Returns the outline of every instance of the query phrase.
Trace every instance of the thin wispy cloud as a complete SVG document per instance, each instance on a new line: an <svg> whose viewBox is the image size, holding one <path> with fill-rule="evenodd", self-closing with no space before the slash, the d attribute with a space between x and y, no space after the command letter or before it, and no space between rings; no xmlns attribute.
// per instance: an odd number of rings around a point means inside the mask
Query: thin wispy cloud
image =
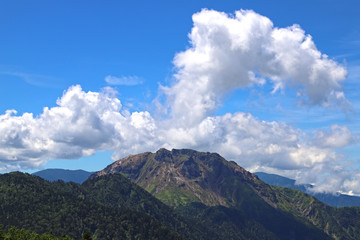
<svg viewBox="0 0 360 240"><path fill-rule="evenodd" d="M133 86L143 84L144 79L138 76L121 76L119 77L115 76L109 75L105 77L105 81L110 85L116 85Z"/></svg>
<svg viewBox="0 0 360 240"><path fill-rule="evenodd" d="M25 82L31 85L39 87L50 88L57 88L61 87L61 79L51 76L44 75L38 74L32 74L20 72L8 72L2 71L4 72L0 72L0 75L10 76L19 78Z"/></svg>

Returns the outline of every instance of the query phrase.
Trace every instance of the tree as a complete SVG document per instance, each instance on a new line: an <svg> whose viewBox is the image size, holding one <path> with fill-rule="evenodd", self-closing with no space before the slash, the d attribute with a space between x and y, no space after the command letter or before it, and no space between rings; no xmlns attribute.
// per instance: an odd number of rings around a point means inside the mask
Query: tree
<svg viewBox="0 0 360 240"><path fill-rule="evenodd" d="M82 240L92 240L92 239L91 235L88 231L84 233L82 237Z"/></svg>

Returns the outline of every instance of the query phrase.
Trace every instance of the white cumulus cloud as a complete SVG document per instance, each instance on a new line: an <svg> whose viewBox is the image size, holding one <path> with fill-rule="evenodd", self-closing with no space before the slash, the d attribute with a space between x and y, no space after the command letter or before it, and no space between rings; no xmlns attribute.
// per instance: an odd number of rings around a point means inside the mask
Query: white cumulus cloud
<svg viewBox="0 0 360 240"><path fill-rule="evenodd" d="M134 113L128 115L119 113L122 107L120 100L113 96L113 91L107 87L104 92L84 92L79 85L69 88L60 99L57 100L57 106L52 108L44 108L43 113L35 117L31 113L26 113L20 116L16 116L16 110L8 111L3 115L0 116L0 133L1 137L0 146L0 170L11 170L21 168L25 169L37 167L52 159L71 159L94 154L96 150L114 150L121 151L128 154L144 150L147 146L152 144L146 136L151 136L154 128L150 114L148 112Z"/></svg>
<svg viewBox="0 0 360 240"><path fill-rule="evenodd" d="M187 121L188 124L196 124L219 106L225 94L234 89L247 87L256 84L262 84L267 80L273 83L274 91L290 86L296 89L304 102L309 104L326 106L333 102L346 101L340 83L345 80L347 72L345 68L321 53L316 47L310 35L306 34L297 24L287 28L276 28L269 19L250 10L237 11L234 16L212 10L205 10L193 15L194 25L189 35L191 46L186 51L178 53L175 57L174 63L179 72L175 75L176 84L166 90L170 103L173 116Z"/></svg>

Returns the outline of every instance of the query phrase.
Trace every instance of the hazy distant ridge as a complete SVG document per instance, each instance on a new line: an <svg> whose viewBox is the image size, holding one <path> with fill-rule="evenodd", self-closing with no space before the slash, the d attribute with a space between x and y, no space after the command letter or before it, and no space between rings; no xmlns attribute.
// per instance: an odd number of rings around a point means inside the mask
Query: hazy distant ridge
<svg viewBox="0 0 360 240"><path fill-rule="evenodd" d="M53 181L61 180L65 182L69 182L82 183L93 173L91 172L90 172L82 170L75 170L55 169L46 169L33 173L32 175L38 176L44 179L52 182Z"/></svg>
<svg viewBox="0 0 360 240"><path fill-rule="evenodd" d="M268 184L276 186L289 188L298 190L311 195L315 197L319 200L331 206L338 207L343 207L360 206L360 197L355 196L351 196L343 194L335 194L337 195L322 193L315 193L308 190L312 186L309 184L304 184L296 185L295 180L274 174L270 174L262 172L253 173L258 176L260 179Z"/></svg>

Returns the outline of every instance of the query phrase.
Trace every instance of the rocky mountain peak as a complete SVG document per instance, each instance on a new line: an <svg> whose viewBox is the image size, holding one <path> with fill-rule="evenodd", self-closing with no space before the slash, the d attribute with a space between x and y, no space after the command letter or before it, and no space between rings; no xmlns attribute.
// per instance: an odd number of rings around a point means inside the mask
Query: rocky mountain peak
<svg viewBox="0 0 360 240"><path fill-rule="evenodd" d="M192 202L199 202L211 206L218 205L229 206L238 204L236 193L241 185L244 188L256 190L262 188L256 185L264 184L254 175L239 166L234 162L229 162L216 153L204 152L199 152L189 149L178 149L168 150L163 148L154 153L145 153L129 156L119 160L108 166L103 170L92 175L92 177L119 172L148 191L161 200L170 205L180 205Z"/></svg>

